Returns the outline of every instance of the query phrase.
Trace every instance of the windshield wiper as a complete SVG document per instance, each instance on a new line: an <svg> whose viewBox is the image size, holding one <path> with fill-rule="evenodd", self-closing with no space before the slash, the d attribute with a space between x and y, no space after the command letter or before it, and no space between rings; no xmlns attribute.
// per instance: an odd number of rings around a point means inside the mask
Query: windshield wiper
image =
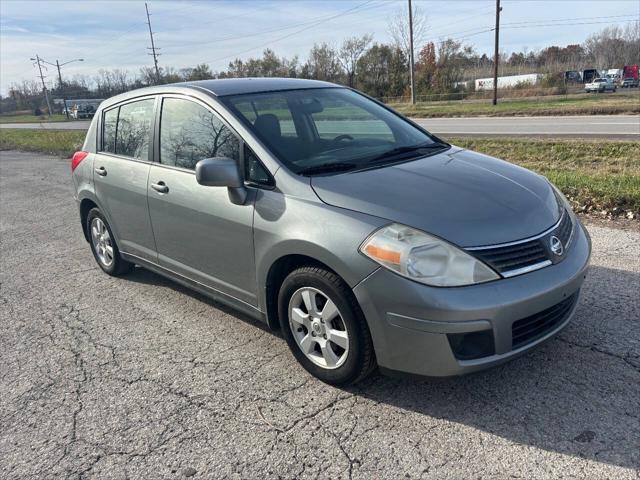
<svg viewBox="0 0 640 480"><path fill-rule="evenodd" d="M306 175L318 174L327 173L348 171L354 169L357 165L353 163L341 162L335 162L333 163L328 163L311 166L298 171L299 174Z"/></svg>
<svg viewBox="0 0 640 480"><path fill-rule="evenodd" d="M413 152L418 152L422 150L430 150L448 148L448 144L433 142L435 143L422 144L407 146L403 146L391 149L377 156L371 158L366 161L370 164L378 162L382 160L385 160L391 157Z"/></svg>

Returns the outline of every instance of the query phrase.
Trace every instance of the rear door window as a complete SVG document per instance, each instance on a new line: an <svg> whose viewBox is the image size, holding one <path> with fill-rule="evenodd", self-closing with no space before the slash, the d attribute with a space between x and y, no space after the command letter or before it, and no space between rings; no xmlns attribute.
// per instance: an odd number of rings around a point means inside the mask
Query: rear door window
<svg viewBox="0 0 640 480"><path fill-rule="evenodd" d="M126 104L121 106L117 124L115 153L121 155L137 159L148 160L149 150L149 140L153 116L154 99L148 99Z"/></svg>
<svg viewBox="0 0 640 480"><path fill-rule="evenodd" d="M148 160L151 129L153 117L155 99L146 99L126 104L106 111L103 118L102 151L141 160Z"/></svg>

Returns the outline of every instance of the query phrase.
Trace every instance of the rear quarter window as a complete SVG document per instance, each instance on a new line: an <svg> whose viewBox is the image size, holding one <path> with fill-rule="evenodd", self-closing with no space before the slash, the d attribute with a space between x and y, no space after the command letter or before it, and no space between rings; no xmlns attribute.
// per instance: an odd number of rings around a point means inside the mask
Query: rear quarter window
<svg viewBox="0 0 640 480"><path fill-rule="evenodd" d="M88 130L82 147L82 151L86 152L95 153L97 149L97 130L98 116L96 115L93 119Z"/></svg>
<svg viewBox="0 0 640 480"><path fill-rule="evenodd" d="M102 151L111 153L115 153L116 131L119 108L115 108L105 112L104 115L103 125L102 146Z"/></svg>

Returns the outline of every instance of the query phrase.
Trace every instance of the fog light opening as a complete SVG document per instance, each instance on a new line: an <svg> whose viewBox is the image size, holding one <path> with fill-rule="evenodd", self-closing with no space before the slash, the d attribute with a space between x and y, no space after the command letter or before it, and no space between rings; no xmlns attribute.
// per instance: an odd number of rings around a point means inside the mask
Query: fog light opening
<svg viewBox="0 0 640 480"><path fill-rule="evenodd" d="M471 360L486 357L495 354L495 347L493 333L492 329L480 331L447 335L450 345L456 359L461 360Z"/></svg>

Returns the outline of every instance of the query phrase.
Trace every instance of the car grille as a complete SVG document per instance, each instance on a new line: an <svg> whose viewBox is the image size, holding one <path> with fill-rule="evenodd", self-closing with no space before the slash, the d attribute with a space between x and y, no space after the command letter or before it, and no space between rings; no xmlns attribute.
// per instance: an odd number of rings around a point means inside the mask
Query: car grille
<svg viewBox="0 0 640 480"><path fill-rule="evenodd" d="M578 298L579 292L576 293L553 306L538 313L517 321L512 324L512 350L539 339L565 320L574 306Z"/></svg>
<svg viewBox="0 0 640 480"><path fill-rule="evenodd" d="M467 251L490 266L505 277L513 276L537 269L558 262L565 257L551 253L549 239L554 236L561 240L565 253L572 239L573 224L570 214L565 210L560 221L554 228L535 238L507 244L488 247L467 248Z"/></svg>
<svg viewBox="0 0 640 480"><path fill-rule="evenodd" d="M563 245L568 246L571 236L573 228L573 224L570 216L566 211L559 225L555 230L553 234L560 239Z"/></svg>
<svg viewBox="0 0 640 480"><path fill-rule="evenodd" d="M474 252L475 255L501 273L507 273L510 271L517 270L543 262L548 260L547 254L541 243L537 240L527 242L511 246L499 247Z"/></svg>

